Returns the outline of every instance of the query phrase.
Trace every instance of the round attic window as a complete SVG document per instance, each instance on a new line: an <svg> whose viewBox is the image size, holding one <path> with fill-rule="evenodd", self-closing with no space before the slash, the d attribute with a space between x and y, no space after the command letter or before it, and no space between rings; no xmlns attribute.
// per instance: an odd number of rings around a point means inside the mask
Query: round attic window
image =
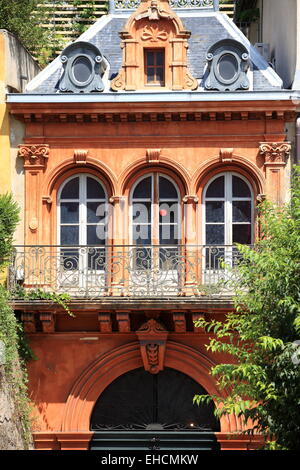
<svg viewBox="0 0 300 470"><path fill-rule="evenodd" d="M75 59L72 66L72 73L74 81L81 85L85 85L86 84L92 79L93 71L93 66L89 57L83 56L79 56L75 58Z"/></svg>
<svg viewBox="0 0 300 470"><path fill-rule="evenodd" d="M224 53L220 58L217 65L217 71L219 76L218 78L225 83L231 83L236 80L239 72L239 64L237 59L234 54L228 53Z"/></svg>

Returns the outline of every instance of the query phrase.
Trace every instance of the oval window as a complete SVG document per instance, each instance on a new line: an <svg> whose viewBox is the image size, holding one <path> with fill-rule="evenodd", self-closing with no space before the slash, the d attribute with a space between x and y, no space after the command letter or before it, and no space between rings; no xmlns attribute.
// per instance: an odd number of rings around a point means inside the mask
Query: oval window
<svg viewBox="0 0 300 470"><path fill-rule="evenodd" d="M222 55L218 63L218 72L220 76L221 79L226 82L231 82L235 79L237 74L239 70L239 66L238 62L236 58L233 54L225 53L227 54Z"/></svg>
<svg viewBox="0 0 300 470"><path fill-rule="evenodd" d="M73 75L76 81L80 83L86 83L90 78L92 74L92 66L91 62L87 57L81 56L77 58L76 58L73 64L72 71L73 71Z"/></svg>

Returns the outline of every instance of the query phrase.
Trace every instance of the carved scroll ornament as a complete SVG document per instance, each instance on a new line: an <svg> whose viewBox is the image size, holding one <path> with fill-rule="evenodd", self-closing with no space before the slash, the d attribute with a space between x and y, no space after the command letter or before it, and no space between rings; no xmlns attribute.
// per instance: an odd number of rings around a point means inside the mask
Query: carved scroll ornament
<svg viewBox="0 0 300 470"><path fill-rule="evenodd" d="M290 154L291 149L291 145L289 142L273 143L275 142L271 143L265 142L267 143L261 143L259 148L260 152L260 154L264 156L265 158L265 163L286 163L286 161Z"/></svg>
<svg viewBox="0 0 300 470"><path fill-rule="evenodd" d="M164 358L165 354L166 342L168 335L167 330L159 322L152 318L145 323L140 328L136 333L140 344L141 354L145 370L153 374L156 374L161 371L164 367Z"/></svg>
<svg viewBox="0 0 300 470"><path fill-rule="evenodd" d="M49 156L49 145L45 144L28 145L22 144L19 147L18 156L24 158L24 164L27 166L38 166L45 167L47 161Z"/></svg>

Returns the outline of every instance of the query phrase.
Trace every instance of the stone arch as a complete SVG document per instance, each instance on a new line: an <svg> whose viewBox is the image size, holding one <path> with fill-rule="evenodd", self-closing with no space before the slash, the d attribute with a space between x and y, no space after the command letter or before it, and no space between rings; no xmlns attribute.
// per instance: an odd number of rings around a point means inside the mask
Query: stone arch
<svg viewBox="0 0 300 470"><path fill-rule="evenodd" d="M62 423L62 432L89 431L90 421L93 408L97 400L106 387L118 377L123 374L137 368L143 367L140 351L140 346L137 341L121 346L99 357L87 367L77 379L71 390L66 403ZM219 394L214 382L209 373L210 369L214 364L206 355L186 345L172 341L168 341L165 359L165 367L169 367L184 373L192 378L206 389L209 394ZM240 429L240 423L235 416L221 418L221 432L228 432Z"/></svg>
<svg viewBox="0 0 300 470"><path fill-rule="evenodd" d="M199 167L193 175L191 183L192 188L191 190L192 194L198 194L202 197L202 191L209 179L219 172L232 171L239 172L249 180L253 188L255 197L256 195L265 193L265 180L264 176L258 167L250 161L244 157L233 154L227 159L221 160L220 156L207 160ZM200 188L200 194L198 193Z"/></svg>
<svg viewBox="0 0 300 470"><path fill-rule="evenodd" d="M122 195L126 193L130 189L132 181L136 177L143 171L151 172L152 171L165 171L171 177L176 178L174 179L181 183L178 185L182 193L189 194L190 181L191 179L189 174L183 166L167 157L161 156L159 158L155 163L150 161L149 162L145 161L145 157L141 158L127 166L120 176L119 179L119 191Z"/></svg>
<svg viewBox="0 0 300 470"><path fill-rule="evenodd" d="M66 177L71 176L72 173L89 172L97 172L98 176L103 178L108 194L112 195L116 195L117 179L113 172L111 171L109 167L102 162L98 160L93 158L87 157L86 162L82 164L75 164L73 158L65 159L50 172L47 176L45 180L44 187L44 193L50 196L53 192L61 183Z"/></svg>

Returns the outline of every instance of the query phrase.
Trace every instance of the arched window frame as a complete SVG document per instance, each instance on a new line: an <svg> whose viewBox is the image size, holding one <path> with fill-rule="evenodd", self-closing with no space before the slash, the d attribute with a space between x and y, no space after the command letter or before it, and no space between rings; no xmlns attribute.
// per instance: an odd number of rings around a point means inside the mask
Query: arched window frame
<svg viewBox="0 0 300 470"><path fill-rule="evenodd" d="M238 172L231 171L216 173L206 184L203 191L202 204L203 223L202 224L202 236L203 244L207 245L206 234L206 204L207 200L223 201L225 202L224 217L224 245L233 245L232 240L232 225L234 224L232 218L232 200L251 201L251 218L250 222L251 228L251 245L254 241L254 191L248 179ZM249 189L251 197L232 197L232 176L236 176L245 182ZM206 197L207 191L212 182L223 175L224 177L224 197L208 198ZM230 221L226 220L228 214L230 214ZM229 180L230 178L231 188L229 186Z"/></svg>
<svg viewBox="0 0 300 470"><path fill-rule="evenodd" d="M178 226L178 244L181 244L182 234L182 223L181 196L180 190L177 184L172 177L164 173L151 171L139 177L133 184L130 190L129 197L129 227L130 225L129 240L130 244L134 245L133 234L133 204L136 202L151 202L151 240L151 244L158 245L159 243L159 207L162 202L178 202L178 208L177 220ZM159 189L159 178L162 177L170 181L176 190L177 195L177 199L169 198L160 198L158 193ZM133 197L135 189L142 180L151 176L151 200L148 198L135 198Z"/></svg>
<svg viewBox="0 0 300 470"><path fill-rule="evenodd" d="M78 245L87 245L87 236L84 230L89 224L87 221L87 202L93 202L106 203L107 205L108 200L107 191L103 182L92 174L87 172L83 173L77 173L72 175L64 180L60 186L57 195L57 236L58 244L61 245L61 228L62 224L61 219L61 202L78 202L79 206L79 219L77 224L74 223L73 225L78 225L79 229ZM99 198L87 198L87 178L94 179L97 183L101 185L105 195L105 199ZM66 185L73 179L79 177L79 198L66 198L62 199L61 195ZM107 230L105 239L104 244L107 242ZM64 225L72 225L72 223L67 223Z"/></svg>

